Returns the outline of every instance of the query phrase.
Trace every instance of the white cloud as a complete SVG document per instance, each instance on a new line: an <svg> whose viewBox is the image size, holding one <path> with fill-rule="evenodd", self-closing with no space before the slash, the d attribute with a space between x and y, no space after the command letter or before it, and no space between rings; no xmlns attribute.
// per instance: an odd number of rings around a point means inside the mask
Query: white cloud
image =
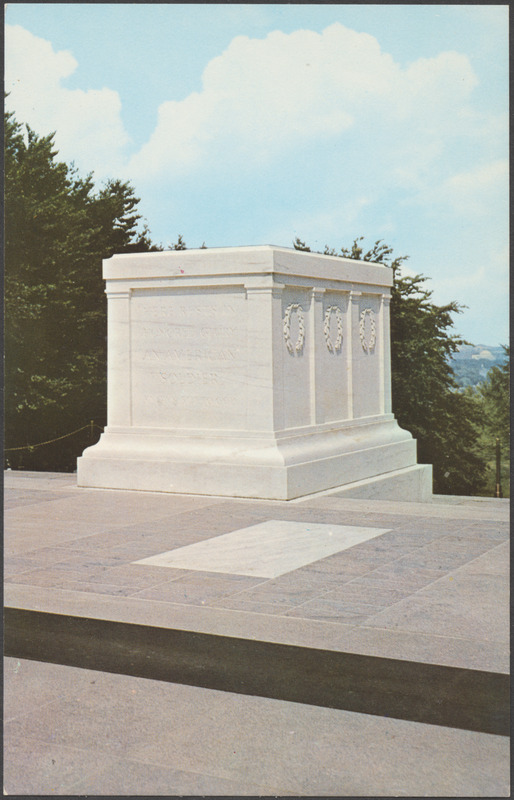
<svg viewBox="0 0 514 800"><path fill-rule="evenodd" d="M446 124L450 124L463 110L463 103L478 84L478 80L466 55L451 51L446 51L432 58L421 58L409 65L407 69L400 74L397 85L397 91L393 93L392 101L400 118L405 120L414 119L417 126L421 122L428 127L439 124L443 115Z"/></svg>
<svg viewBox="0 0 514 800"><path fill-rule="evenodd" d="M361 136L370 137L390 179L399 185L415 185L419 179L441 155L447 139L463 133L468 136L478 127L467 101L477 81L467 56L454 52L445 52L432 59L419 59L403 70L388 53L382 52L376 38L335 23L320 33L302 30L287 35L277 30L260 40L238 35L221 55L210 61L203 73L202 90L179 102L167 102L161 105L157 127L149 140L130 161L129 172L138 179L160 174L170 177L187 173L225 154L229 161L258 165L310 142L339 142L342 150Z"/></svg>
<svg viewBox="0 0 514 800"><path fill-rule="evenodd" d="M240 36L235 38L224 53L210 61L203 73L203 90L179 102L166 102L160 106L158 124L150 140L131 160L130 170L138 176L162 170L178 175L221 148L226 149L230 156L257 161L272 157L293 141L338 134L353 125L353 116L338 104L330 102L334 84L342 79L336 70L334 45L313 31L298 31L290 35L275 31L262 40ZM349 47L344 60L348 71L348 91L355 94L358 71L351 77L352 51ZM363 72L360 76L361 84L367 81Z"/></svg>
<svg viewBox="0 0 514 800"><path fill-rule="evenodd" d="M300 209L294 209L287 213L287 222L276 230L275 237L279 241L286 235L286 231L296 230L302 239L314 249L323 248L326 243L329 247L350 246L351 242L338 242L342 231L352 230L356 225L362 212L372 204L374 199L370 196L357 195L344 202L314 213ZM320 242L320 236L326 239Z"/></svg>
<svg viewBox="0 0 514 800"><path fill-rule="evenodd" d="M337 175L343 195L328 191L314 213L325 215L327 232L359 222L365 207L352 198L371 197L373 202L396 187L427 206L449 204L456 209L475 211L493 196L500 176L496 165L453 176L445 160L449 147L476 140L492 154L503 144L504 124L473 109L469 101L477 80L467 56L450 50L431 58L420 58L403 69L371 35L355 32L336 22L321 33L301 29L290 34L274 31L262 39L239 36L204 68L201 90L179 101L166 101L159 107L156 127L150 138L129 160L127 155L129 140L121 119L121 102L118 93L110 89L67 89L64 83L77 69L76 59L67 51L58 52L46 41L17 26L6 26L6 83L8 107L40 133L55 131L60 157L100 177L106 174L121 176L143 185L206 173L214 164L240 181L262 172L271 165L280 176L281 163L292 154L298 157L298 171L310 171L310 186L318 168L323 181Z"/></svg>
<svg viewBox="0 0 514 800"><path fill-rule="evenodd" d="M476 294L483 302L488 293L495 293L502 296L506 294L506 284L508 280L509 262L509 247L505 246L488 251L486 259L481 256L475 257L475 263L470 264L469 259L462 259L460 264L441 265L441 276L437 281L437 292L446 296L459 295L463 291Z"/></svg>
<svg viewBox="0 0 514 800"><path fill-rule="evenodd" d="M463 218L472 219L498 217L497 221L505 228L508 209L509 160L499 159L463 172L456 173L414 196L410 202L429 208L431 214L438 214L443 210Z"/></svg>
<svg viewBox="0 0 514 800"><path fill-rule="evenodd" d="M440 193L440 201L447 202L456 210L467 215L488 215L500 202L507 211L509 169L508 160L499 160L466 172L459 173L447 179L442 185Z"/></svg>
<svg viewBox="0 0 514 800"><path fill-rule="evenodd" d="M6 101L7 108L13 111L20 122L26 123L40 134L56 132L55 141L61 159L68 162L73 160L82 170L89 171L94 168L97 178L104 175L115 177L123 162L123 150L130 140L121 122L121 103L118 93L108 88L84 91L79 89L70 90L61 83L76 71L78 64L69 51L55 51L50 42L34 35L20 26L5 25L5 89L9 96Z"/></svg>
<svg viewBox="0 0 514 800"><path fill-rule="evenodd" d="M456 254L450 263L440 263L442 277L430 282L429 288L433 290L433 301L438 304L444 304L456 299L466 308L463 314L455 318L455 331L472 342L484 341L489 344L507 343L509 338L508 321L509 294L508 287L509 257L509 246L495 247L488 239L486 255L479 249L474 253Z"/></svg>

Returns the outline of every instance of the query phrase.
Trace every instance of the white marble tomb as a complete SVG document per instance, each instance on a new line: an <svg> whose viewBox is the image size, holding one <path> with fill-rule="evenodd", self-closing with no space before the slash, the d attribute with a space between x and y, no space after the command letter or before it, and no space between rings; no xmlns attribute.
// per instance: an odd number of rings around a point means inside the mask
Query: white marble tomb
<svg viewBox="0 0 514 800"><path fill-rule="evenodd" d="M410 433L400 428L391 412L389 306L392 271L382 265L270 246L257 246L118 255L104 261L108 312L108 424L98 443L86 450L78 461L78 486L277 499L286 500L338 487L352 496L427 500L431 494L431 467L416 464L416 444Z"/></svg>

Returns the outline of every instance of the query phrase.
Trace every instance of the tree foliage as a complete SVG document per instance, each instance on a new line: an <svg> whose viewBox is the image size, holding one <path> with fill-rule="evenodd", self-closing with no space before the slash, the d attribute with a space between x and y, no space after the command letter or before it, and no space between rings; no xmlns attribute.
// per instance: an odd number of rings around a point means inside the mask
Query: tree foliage
<svg viewBox="0 0 514 800"><path fill-rule="evenodd" d="M504 449L509 450L510 410L510 347L503 346L505 357L504 363L498 366L494 366L489 370L486 380L477 386L478 396L484 401L484 427L490 438L499 438Z"/></svg>
<svg viewBox="0 0 514 800"><path fill-rule="evenodd" d="M80 177L73 167L57 160L53 135L39 136L27 126L25 130L10 113L5 116L5 372L6 391L5 414L6 429L5 444L7 462L12 466L28 469L73 470L77 456L88 442L89 432L33 450L15 449L53 439L88 424L91 419L100 427L106 423L106 306L101 267L102 259L118 253L153 249L146 228L139 228L141 218L137 211L138 200L129 184L116 180L109 181L101 190L95 191L92 176Z"/></svg>
<svg viewBox="0 0 514 800"><path fill-rule="evenodd" d="M510 496L510 350L509 346L504 346L505 360L501 365L493 366L489 371L485 380L475 387L466 387L464 394L479 407L481 420L477 449L487 460L487 493L493 495L496 487L496 442L499 441L501 457L501 483L504 496Z"/></svg>
<svg viewBox="0 0 514 800"><path fill-rule="evenodd" d="M477 448L481 421L481 405L474 397L458 392L449 358L465 340L452 333L453 315L462 310L456 301L440 307L432 302L432 293L425 285L427 278L422 275L401 277L401 266L408 256L393 257L393 250L379 239L367 251L362 247L363 236L354 240L351 248L343 247L338 251L326 246L323 254L381 263L393 270L393 282L391 304L391 354L393 411L401 427L410 431L417 441L419 462L433 464L434 493L465 495L478 493L483 490L486 466L484 457ZM303 241L296 239L293 243L296 250L311 250Z"/></svg>
<svg viewBox="0 0 514 800"><path fill-rule="evenodd" d="M167 249L172 250L179 251L186 250L187 246L181 234L180 235L179 233L177 242L170 245L169 245Z"/></svg>

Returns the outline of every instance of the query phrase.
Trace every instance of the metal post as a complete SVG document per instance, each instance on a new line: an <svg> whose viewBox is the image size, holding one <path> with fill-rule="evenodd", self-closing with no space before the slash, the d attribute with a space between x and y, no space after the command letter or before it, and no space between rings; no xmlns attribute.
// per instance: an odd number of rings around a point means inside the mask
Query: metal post
<svg viewBox="0 0 514 800"><path fill-rule="evenodd" d="M90 420L90 438L91 442L93 438L93 432L94 420Z"/></svg>
<svg viewBox="0 0 514 800"><path fill-rule="evenodd" d="M500 442L499 438L496 438L496 486L495 497L502 498L503 496L501 484L501 455Z"/></svg>

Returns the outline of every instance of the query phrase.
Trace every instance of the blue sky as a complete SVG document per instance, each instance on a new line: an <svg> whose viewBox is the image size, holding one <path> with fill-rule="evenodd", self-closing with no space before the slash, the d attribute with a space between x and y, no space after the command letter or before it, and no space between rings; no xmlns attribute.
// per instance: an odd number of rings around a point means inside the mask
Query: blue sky
<svg viewBox="0 0 514 800"><path fill-rule="evenodd" d="M60 158L95 176L99 184L111 176L132 182L154 241L167 247L181 233L189 247L267 244L290 246L297 235L314 249L349 246L356 236L365 236L367 244L382 238L400 255L409 254L405 272L426 274L438 304L454 300L469 307L456 318L455 330L473 343L495 345L508 342L508 9L506 5L320 5L8 3L6 13L6 107L42 135L55 130Z"/></svg>

